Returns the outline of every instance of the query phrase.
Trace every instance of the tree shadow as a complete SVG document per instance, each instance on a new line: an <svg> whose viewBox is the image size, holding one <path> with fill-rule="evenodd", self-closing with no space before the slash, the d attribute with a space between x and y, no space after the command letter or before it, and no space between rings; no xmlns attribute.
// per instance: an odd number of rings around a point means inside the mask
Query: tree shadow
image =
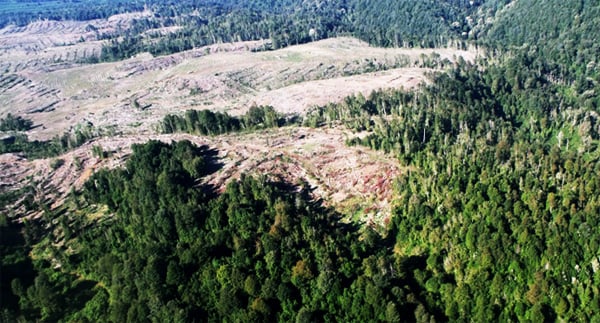
<svg viewBox="0 0 600 323"><path fill-rule="evenodd" d="M219 151L215 148L211 148L210 146L206 145L202 145L197 148L198 153L204 160L204 165L202 173L201 178L197 179L197 183L200 183L204 177L211 175L216 173L223 168L224 164L221 159L218 155ZM218 187L212 184L204 183L196 186L201 191L203 195L209 199L217 198L218 194Z"/></svg>
<svg viewBox="0 0 600 323"><path fill-rule="evenodd" d="M97 282L89 280L82 280L74 283L72 287L67 294L67 298L65 300L65 306L73 311L73 312L81 309L85 307L86 303L94 297L98 291L93 288L97 285ZM74 276L73 279L77 279Z"/></svg>
<svg viewBox="0 0 600 323"><path fill-rule="evenodd" d="M338 229L342 230L343 232L356 233L359 231L360 227L359 223L349 222L351 223L342 222L344 215L330 207L326 206L322 198L314 198L314 194L312 194L316 189L316 187L310 187L305 181L298 184L290 183L284 180L279 181L269 181L268 184L274 187L284 194L297 194L298 198L306 203L306 207L309 207L312 213L316 215L322 215L315 219L316 224L323 228L327 227L333 230Z"/></svg>
<svg viewBox="0 0 600 323"><path fill-rule="evenodd" d="M203 145L198 147L198 153L204 158L205 164L202 175L205 176L213 174L220 170L225 165L218 156L219 151L218 150L207 145Z"/></svg>
<svg viewBox="0 0 600 323"><path fill-rule="evenodd" d="M0 226L0 303L1 307L11 310L15 313L19 313L19 297L13 294L12 286L12 282L15 278L19 281L19 285L26 287L32 284L35 277L35 269L31 260L27 256L30 251L30 249L23 234L24 229L22 224L12 222L5 226Z"/></svg>

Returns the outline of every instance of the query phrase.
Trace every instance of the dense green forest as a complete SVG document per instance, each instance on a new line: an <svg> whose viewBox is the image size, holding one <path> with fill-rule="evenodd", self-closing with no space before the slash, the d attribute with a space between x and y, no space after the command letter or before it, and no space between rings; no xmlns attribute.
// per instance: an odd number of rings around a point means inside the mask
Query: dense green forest
<svg viewBox="0 0 600 323"><path fill-rule="evenodd" d="M522 1L505 8L507 1L424 1L408 9L409 1L394 1L389 11L369 1L311 2L293 12L295 1L213 2L203 10L215 10L209 21L198 21L199 26L229 26L210 42L272 36L268 28L293 28L273 39L276 47L309 40L297 38L315 25L328 33L312 35L320 38L340 32L354 33L375 44L390 46L439 46L454 38L481 44L489 55L471 64L459 59L450 71L431 74L431 82L414 91L388 90L353 96L315 109L302 118L303 125L314 127L344 126L357 134L348 138L347 145L360 145L392 155L409 171L396 179L394 207L390 222L378 230L352 221L312 199L308 183L270 182L267 176L244 175L221 191L202 183L204 177L220 168L216 151L184 141L170 144L154 141L135 146L124 169L98 170L79 191L73 191L63 206L53 210L47 205L27 205L44 211L39 219L16 223L13 214L0 214L0 297L0 320L5 321L310 321L477 321L600 321L600 99L598 95L597 38L597 2ZM209 111L187 111L183 116L169 115L158 126L165 133L181 131L204 135L260 129L298 122L277 114L271 107L254 107L240 118ZM18 132L0 143L0 148L38 156ZM186 39L195 47L195 36L210 35L212 27L164 40L164 46ZM11 116L1 123L10 131L21 131L33 125ZM455 23L469 16L494 18L489 26ZM332 24L326 19L311 22L311 9L330 13ZM0 196L3 203L17 198L31 187ZM134 47L145 42L133 35L125 37ZM437 17L439 24L420 25L428 17ZM63 150L80 141L66 137ZM115 39L105 50L125 44ZM110 55L106 59L119 59L120 48ZM256 34L238 35L242 29Z"/></svg>
<svg viewBox="0 0 600 323"><path fill-rule="evenodd" d="M497 48L509 48L513 46L524 46L532 58L543 62L550 80L565 83L576 81L579 90L589 90L596 86L600 72L600 68L597 64L599 47L597 26L600 22L600 4L595 0L569 1L545 0L543 1L518 1L508 10L502 12L498 15L497 22L492 25L483 37L486 43Z"/></svg>
<svg viewBox="0 0 600 323"><path fill-rule="evenodd" d="M183 132L200 135L216 135L245 130L255 130L285 126L297 123L299 116L285 116L279 113L271 106L254 106L249 109L247 113L241 116L231 116L227 113L215 112L208 110L189 110L185 112L184 116L172 115L168 115L164 117L160 127L161 132L168 133Z"/></svg>
<svg viewBox="0 0 600 323"><path fill-rule="evenodd" d="M373 319L397 321L402 317L414 320L414 315L433 317L442 313L427 311L426 295L419 288L413 270L425 266L423 259L414 256L396 260L391 252L394 240L382 238L371 229L339 222L340 216L309 198L309 187L305 184L271 183L263 177L244 177L229 184L224 193L216 195L211 189L197 184L198 179L219 167L214 151L183 141L171 145L153 141L136 146L124 170L101 170L90 179L81 193L73 194L70 206L55 212L49 210L37 223L27 223L22 230L24 237L14 237L17 224L2 223L3 237L12 243L3 243L3 292L12 291L11 303L19 304L21 319L81 321L217 321L225 317L233 321L303 321L326 320L365 321ZM109 215L93 222L80 214L95 204L107 205ZM47 254L32 261L26 257L27 252L37 253L42 244ZM5 310L2 314L6 320L14 319L16 313ZM69 250L54 243L62 240L69 241ZM49 233L43 234L37 228L52 227Z"/></svg>
<svg viewBox="0 0 600 323"><path fill-rule="evenodd" d="M434 84L415 93L392 91L374 93L367 99L361 96L349 98L341 104L331 104L314 111L306 121L313 126L340 121L352 129L373 131L370 136L348 139L350 145L358 144L389 152L416 169L397 181L398 203L388 234L395 235L398 254L427 257L428 271L421 282L449 320L470 318L476 321L505 320L553 320L557 318L588 321L598 318L600 306L599 273L600 232L598 228L600 208L598 175L600 171L600 119L598 113L598 98L574 97L563 94L561 88L528 69L524 62L514 59L501 66L487 66L483 71L475 66L459 65L453 73L437 75Z"/></svg>

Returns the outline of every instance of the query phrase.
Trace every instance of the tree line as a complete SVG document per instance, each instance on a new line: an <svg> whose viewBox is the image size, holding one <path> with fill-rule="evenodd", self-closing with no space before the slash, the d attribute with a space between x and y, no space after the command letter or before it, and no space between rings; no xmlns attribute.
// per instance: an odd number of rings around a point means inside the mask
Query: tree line
<svg viewBox="0 0 600 323"><path fill-rule="evenodd" d="M277 127L292 124L296 122L297 117L293 116L285 116L279 113L271 106L252 106L244 115L238 116L231 116L227 113L215 112L208 110L189 110L185 112L183 116L171 115L166 115L161 122L160 126L162 133L168 133L183 132L201 135L216 135L245 130L253 130Z"/></svg>

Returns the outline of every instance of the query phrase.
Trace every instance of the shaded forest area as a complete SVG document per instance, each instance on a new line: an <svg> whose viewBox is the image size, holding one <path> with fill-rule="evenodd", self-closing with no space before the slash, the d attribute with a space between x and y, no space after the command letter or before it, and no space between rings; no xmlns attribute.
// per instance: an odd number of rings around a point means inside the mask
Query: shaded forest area
<svg viewBox="0 0 600 323"><path fill-rule="evenodd" d="M442 313L427 314L425 295L412 274L414 268L425 268L424 258L396 259L391 252L393 240L383 238L371 229L339 222L340 216L309 197L309 187L304 183L293 184L268 182L264 178L244 177L231 183L222 195L215 195L210 188L197 185L198 180L218 166L214 151L183 141L172 145L151 141L145 144L133 146L133 153L124 169L98 171L86 184L81 193L74 193L69 206L59 211L50 211L35 223L28 223L21 228L24 238L11 239L12 244L4 244L3 281L13 293L11 305L20 307L19 314L22 319L81 321L187 321L198 320L217 321L224 317L241 321L261 321L368 320L375 319L396 321L407 315L436 316ZM83 214L92 210L96 204L106 205L108 215L92 221ZM3 223L2 229L15 235L18 225ZM5 309L2 314L9 320L14 320L16 313ZM38 256L32 260L25 256L29 251ZM49 233L41 233L40 227L50 227ZM38 254L40 245L44 245L44 254Z"/></svg>

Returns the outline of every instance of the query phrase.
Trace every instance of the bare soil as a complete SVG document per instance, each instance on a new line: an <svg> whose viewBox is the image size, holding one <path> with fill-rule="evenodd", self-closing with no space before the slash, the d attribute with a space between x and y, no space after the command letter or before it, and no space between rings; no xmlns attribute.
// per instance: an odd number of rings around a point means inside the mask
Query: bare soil
<svg viewBox="0 0 600 323"><path fill-rule="evenodd" d="M322 105L359 92L366 95L379 88L413 88L427 79L423 74L430 69L422 68L423 61L435 54L448 65L459 57L469 61L475 58L477 52L452 49L391 49L375 48L357 39L344 37L324 40L274 51L256 52L266 41L218 44L167 56L153 57L149 54L141 54L124 61L89 65L81 63L82 59L100 53L102 42L96 40L97 35L127 28L134 18L151 13L141 12L86 22L73 22L39 21L24 27L10 26L0 30L0 103L0 118L8 113L27 116L40 126L28 133L34 139L46 139L68 130L75 125L90 122L98 127L110 127L121 133L151 132L154 124L166 114L182 112L188 109L209 109L242 114L252 105L272 105L279 111L286 113L302 113L314 105ZM168 33L175 29L171 28L152 32Z"/></svg>
<svg viewBox="0 0 600 323"><path fill-rule="evenodd" d="M235 134L216 137L201 137L184 134L140 136L122 136L98 139L57 158L30 161L13 154L0 155L0 165L2 172L0 179L0 191L17 189L32 183L37 189L36 197L38 201L53 201L52 208L60 206L72 188L79 189L97 169L122 167L131 151L131 145L153 139L169 142L176 140L189 140L198 145L205 145L218 151L217 162L220 166L218 171L204 178L204 183L212 186L218 191L222 191L230 180L237 179L242 173L256 176L265 175L274 180L283 180L290 183L309 182L314 197L346 214L359 215L363 221L381 223L390 215L393 192L393 180L407 170L390 156L361 147L347 147L344 140L352 134L340 129L316 129L297 127L288 127L245 134ZM108 158L100 159L92 154L92 147L98 145L110 154ZM56 159L62 159L65 163L54 170L51 166ZM25 212L22 205L12 206L16 214ZM41 212L33 212L26 215L30 217L40 216Z"/></svg>
<svg viewBox="0 0 600 323"><path fill-rule="evenodd" d="M474 60L477 52L452 49L389 49L375 48L354 38L335 38L268 52L255 51L264 45L265 41L219 44L161 57L141 54L124 61L89 65L80 63L82 59L99 53L102 45L94 29L101 33L127 28L134 18L150 13L142 12L87 22L63 22L39 21L25 27L10 26L0 30L0 118L10 113L32 119L36 126L27 133L30 138L44 140L63 133L81 124L92 124L97 128L110 129L113 136L97 139L57 158L30 161L13 154L0 155L0 193L32 185L35 189L35 200L59 207L71 189L78 189L100 167L122 167L134 144L153 139L166 141L187 139L199 145L207 145L219 151L220 170L205 179L206 183L221 191L228 182L243 173L260 174L294 183L303 180L312 186L314 196L356 220L380 224L390 215L393 195L393 180L407 170L390 156L361 147L347 147L344 140L352 134L340 129L312 129L296 127L216 137L199 137L188 135L156 135L156 123L168 113L179 113L189 109L209 109L242 115L253 105L271 105L281 112L302 114L313 106L338 101L351 94L361 93L365 95L380 88L414 88L427 81L426 72L447 68L460 57L468 61ZM41 211L26 214L22 198L12 209L12 215L20 218L41 216ZM111 153L108 158L99 159L90 152L98 144ZM423 64L434 56L442 63L425 69ZM59 158L65 162L61 167L51 167ZM172 32L174 28L151 31L158 33Z"/></svg>

